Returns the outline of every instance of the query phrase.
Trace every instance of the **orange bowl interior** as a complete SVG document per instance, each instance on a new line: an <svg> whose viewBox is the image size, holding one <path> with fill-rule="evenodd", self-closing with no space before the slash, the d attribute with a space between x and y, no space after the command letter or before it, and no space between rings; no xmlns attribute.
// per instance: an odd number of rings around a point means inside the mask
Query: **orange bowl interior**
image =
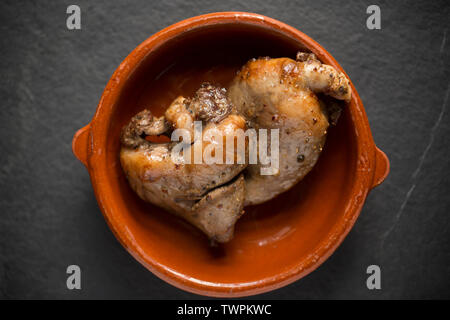
<svg viewBox="0 0 450 320"><path fill-rule="evenodd" d="M135 114L146 107L159 116L178 95L190 96L205 81L227 87L238 69L251 58L265 56L294 58L297 50L306 50L298 41L275 30L247 24L236 23L207 26L184 32L151 52L139 65L128 80L113 108L108 127L106 151L107 183L113 192L115 205L119 210L113 211L115 221L124 224L140 253L175 273L200 283L212 283L216 285L253 283L269 278L274 278L295 268L305 259L309 258L324 239L328 237L333 227L342 222L355 180L357 145L355 129L348 109L344 112L337 126L330 129L325 147L318 163L305 179L289 191L264 204L245 208L246 214L237 222L234 240L224 245L211 247L207 238L199 231L185 222L159 208L141 200L129 186L121 168L118 155L120 150L119 131Z"/></svg>

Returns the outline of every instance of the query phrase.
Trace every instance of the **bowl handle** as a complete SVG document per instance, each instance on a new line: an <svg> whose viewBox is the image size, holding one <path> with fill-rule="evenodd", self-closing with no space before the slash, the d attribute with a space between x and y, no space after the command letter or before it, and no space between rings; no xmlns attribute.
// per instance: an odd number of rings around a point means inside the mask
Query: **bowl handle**
<svg viewBox="0 0 450 320"><path fill-rule="evenodd" d="M72 150L74 154L77 158L79 160L87 167L88 165L88 145L90 133L90 124L89 124L84 127L78 130L75 134L72 141Z"/></svg>
<svg viewBox="0 0 450 320"><path fill-rule="evenodd" d="M373 177L373 180L371 188L372 189L381 184L386 178L390 170L390 163L388 158L385 153L375 146L375 151L376 155L375 160L375 169Z"/></svg>

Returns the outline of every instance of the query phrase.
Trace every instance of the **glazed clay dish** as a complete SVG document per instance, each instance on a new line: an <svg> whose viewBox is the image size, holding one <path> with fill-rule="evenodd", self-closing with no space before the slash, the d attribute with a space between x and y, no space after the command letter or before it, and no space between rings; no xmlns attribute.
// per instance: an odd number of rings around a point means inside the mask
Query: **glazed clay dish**
<svg viewBox="0 0 450 320"><path fill-rule="evenodd" d="M351 81L332 56L318 44L300 31L273 19L253 13L225 12L194 17L175 24L153 35L136 48L119 66L105 88L95 115L90 124L79 130L73 140L73 153L88 169L96 197L106 221L118 240L136 259L157 276L179 288L198 294L221 297L237 297L262 293L281 287L301 278L315 269L330 256L352 228L361 210L368 192L383 181L389 172L389 162L385 154L375 146L361 100ZM219 97L229 88L237 84L233 80L244 65L253 58L263 57L296 59L301 63L322 63L327 65L344 79L351 95L345 95L347 102L336 125L327 129L326 143L320 146L320 156L310 172L298 183L288 190L261 204L248 203L243 212L238 205L236 210L244 213L234 226L234 232L228 232L224 235L209 235L211 242L197 227L155 205L144 201L130 178L121 154L121 141L133 145L124 134L130 123L147 115L159 119L178 97L198 96L201 88L215 92ZM248 173L240 175L233 172L233 184L248 182ZM299 161L305 161L303 155L298 155ZM340 88L341 93L347 93L346 88Z"/></svg>

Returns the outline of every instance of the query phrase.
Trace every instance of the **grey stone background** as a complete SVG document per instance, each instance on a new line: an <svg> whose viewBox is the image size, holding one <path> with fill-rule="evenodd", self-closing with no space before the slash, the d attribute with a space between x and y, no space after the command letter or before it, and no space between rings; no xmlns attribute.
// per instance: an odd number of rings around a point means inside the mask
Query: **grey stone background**
<svg viewBox="0 0 450 320"><path fill-rule="evenodd" d="M355 227L333 256L309 276L284 288L255 297L259 299L333 299L450 298L450 220L449 119L449 54L450 36L448 32L450 5L448 1L354 1L336 2L314 1L259 1L255 0L223 1L188 0L170 1L0 1L0 242L0 298L76 299L81 298L200 298L169 285L155 277L131 257L120 245L109 230L98 208L86 170L71 153L71 141L75 131L90 121L105 85L115 69L130 51L156 31L185 18L214 11L246 11L260 13L285 22L303 31L329 50L349 74L364 103L376 143L391 159L391 172L384 184L371 192ZM82 269L82 291L66 290L66 266L77 263ZM382 268L382 291L369 291L366 287L366 267L376 263ZM82 11L82 31L66 30L66 7L71 4L79 4ZM366 6L376 3L382 8L382 30L369 31L366 27Z"/></svg>

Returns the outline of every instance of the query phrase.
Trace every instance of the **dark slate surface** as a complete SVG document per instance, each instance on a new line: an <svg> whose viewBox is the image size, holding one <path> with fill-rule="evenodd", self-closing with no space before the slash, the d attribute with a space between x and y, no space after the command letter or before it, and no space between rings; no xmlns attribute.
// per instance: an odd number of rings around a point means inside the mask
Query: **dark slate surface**
<svg viewBox="0 0 450 320"><path fill-rule="evenodd" d="M23 2L2 0L0 4L0 98L0 191L0 298L198 298L198 296L178 290L155 277L131 257L114 238L100 214L86 170L72 155L71 142L74 132L90 121L107 80L128 53L151 34L184 18L208 12L233 10L256 12L281 20L301 30L315 39L331 52L349 74L364 102L376 144L390 156L392 172L386 182L369 195L359 220L342 245L329 260L309 276L295 283L257 298L326 298L450 298L450 234L449 199L450 181L448 137L450 133L449 92L449 46L448 21L450 6L448 1L378 2L382 11L382 30L370 31L365 26L367 6L373 2L275 1L244 0L234 1L130 1L114 4L110 1L43 1ZM79 264L83 271L83 287L81 291L67 291L65 268L71 264ZM77 3L82 8L82 31L67 31L65 24L67 5ZM377 263L382 269L382 291L369 291L366 287L366 266Z"/></svg>

